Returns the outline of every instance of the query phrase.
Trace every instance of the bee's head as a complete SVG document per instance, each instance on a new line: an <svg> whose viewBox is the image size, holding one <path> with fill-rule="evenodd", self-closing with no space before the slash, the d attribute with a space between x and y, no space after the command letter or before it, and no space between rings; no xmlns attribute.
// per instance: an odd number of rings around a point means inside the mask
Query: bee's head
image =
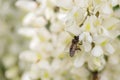
<svg viewBox="0 0 120 80"><path fill-rule="evenodd" d="M74 36L75 41L76 40L79 40L79 36Z"/></svg>

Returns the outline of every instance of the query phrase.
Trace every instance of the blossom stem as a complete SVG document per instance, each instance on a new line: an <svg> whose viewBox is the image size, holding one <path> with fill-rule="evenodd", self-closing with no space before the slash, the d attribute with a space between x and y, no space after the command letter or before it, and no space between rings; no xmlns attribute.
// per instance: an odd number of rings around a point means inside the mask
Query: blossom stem
<svg viewBox="0 0 120 80"><path fill-rule="evenodd" d="M98 71L92 72L93 76L92 75L92 80L99 80L98 73Z"/></svg>

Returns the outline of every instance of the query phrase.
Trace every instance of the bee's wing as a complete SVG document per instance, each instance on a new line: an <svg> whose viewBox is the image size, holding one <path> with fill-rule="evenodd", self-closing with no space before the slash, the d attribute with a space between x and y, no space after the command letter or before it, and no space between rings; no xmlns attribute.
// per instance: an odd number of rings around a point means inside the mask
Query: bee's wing
<svg viewBox="0 0 120 80"><path fill-rule="evenodd" d="M64 53L68 55L69 53L70 55L69 49L70 51L71 43L72 40L66 40L66 44L64 48Z"/></svg>
<svg viewBox="0 0 120 80"><path fill-rule="evenodd" d="M72 42L72 40L74 36L74 34L72 34L72 33L68 31L68 37L66 38L64 42L65 44L64 48L64 52L65 54L69 54L69 52Z"/></svg>
<svg viewBox="0 0 120 80"><path fill-rule="evenodd" d="M64 53L69 53L70 45L69 43L68 45L66 45L64 49Z"/></svg>

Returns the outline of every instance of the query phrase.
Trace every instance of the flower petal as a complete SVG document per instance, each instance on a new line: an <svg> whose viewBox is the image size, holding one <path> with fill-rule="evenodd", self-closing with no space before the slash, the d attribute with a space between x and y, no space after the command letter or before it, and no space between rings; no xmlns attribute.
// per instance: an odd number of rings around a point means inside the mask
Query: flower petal
<svg viewBox="0 0 120 80"><path fill-rule="evenodd" d="M111 54L115 52L115 51L112 45L108 43L108 44L105 45L105 48L107 52Z"/></svg>
<svg viewBox="0 0 120 80"><path fill-rule="evenodd" d="M78 57L77 57L74 62L74 66L77 68L82 66L84 64L85 60L86 59L82 56Z"/></svg>
<svg viewBox="0 0 120 80"><path fill-rule="evenodd" d="M91 43L85 42L83 44L85 52L89 52L91 49Z"/></svg>
<svg viewBox="0 0 120 80"><path fill-rule="evenodd" d="M29 11L35 10L37 8L37 4L33 1L27 0L19 0L16 2L16 6L20 7L22 9ZM27 4L27 5L26 6L26 4Z"/></svg>
<svg viewBox="0 0 120 80"><path fill-rule="evenodd" d="M103 54L103 51L101 47L102 46L96 45L91 52L93 56L99 57L100 56Z"/></svg>

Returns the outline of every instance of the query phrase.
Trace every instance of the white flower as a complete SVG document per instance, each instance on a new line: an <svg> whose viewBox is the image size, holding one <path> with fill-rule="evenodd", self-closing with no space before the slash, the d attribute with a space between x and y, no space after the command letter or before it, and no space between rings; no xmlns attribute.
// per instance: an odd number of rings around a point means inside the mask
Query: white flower
<svg viewBox="0 0 120 80"><path fill-rule="evenodd" d="M57 0L56 3L56 4L64 9L68 9L72 8L73 4L73 1L72 0L68 0L60 1L62 0Z"/></svg>
<svg viewBox="0 0 120 80"><path fill-rule="evenodd" d="M112 54L116 51L115 50L111 44L109 43L105 45L105 48L108 53Z"/></svg>
<svg viewBox="0 0 120 80"><path fill-rule="evenodd" d="M36 56L35 52L29 51L23 51L25 52L21 53L20 57L19 55L20 60L26 61L29 62L35 62L37 58L37 54Z"/></svg>
<svg viewBox="0 0 120 80"><path fill-rule="evenodd" d="M110 1L112 5L112 6L116 6L119 2L119 0L110 0Z"/></svg>
<svg viewBox="0 0 120 80"><path fill-rule="evenodd" d="M38 64L39 68L45 70L43 69L48 70L50 69L50 66L47 60L41 60Z"/></svg>
<svg viewBox="0 0 120 80"><path fill-rule="evenodd" d="M80 34L79 37L79 41L82 41L83 39L83 41L91 43L93 41L91 36L89 32L84 32Z"/></svg>
<svg viewBox="0 0 120 80"><path fill-rule="evenodd" d="M19 33L26 36L31 38L31 40L29 44L29 50L24 52L20 54L19 59L20 57L20 64L22 67L24 72L23 73L23 77L25 72L27 74L24 79L37 80L35 79L47 80L51 79L58 80L68 80L73 79L78 80L82 79L83 80L87 80L90 75L92 75L93 74L89 71L90 69L93 73L93 71L97 71L101 76L102 72L100 74L99 71L109 71L114 72L114 68L110 69L110 67L114 64L118 67L115 69L119 69L118 62L119 64L119 58L115 55L119 53L119 51L116 46L118 45L116 41L114 44L114 40L116 40L116 36L118 36L119 30L116 24L118 24L120 20L119 21L118 17L114 16L114 10L112 9L113 5L117 4L116 0L115 2L114 2L110 0L109 1L105 0L63 0L65 1L59 0L35 0L37 1L32 1L30 2L34 2L38 5L37 6L36 8L29 5L33 10L29 11L27 15L24 19L23 22L24 26L28 27L24 29L20 29ZM68 49L65 49L66 46L72 44L77 45L77 48L81 48L81 51L75 50L75 56L72 57L68 56L70 54L65 54ZM75 38L72 36L79 36L79 42L75 44L71 41ZM24 9L27 9L27 7L23 5ZM113 60L115 57L117 61ZM57 8L57 12L54 10ZM113 55L115 56L113 57L109 57ZM101 79L105 79L103 76ZM33 28L28 28L30 27L35 27ZM107 59L106 56L110 58ZM73 46L74 49L76 46ZM68 47L69 49L70 51L70 47ZM86 67L89 69L87 70ZM110 62L111 59L112 61Z"/></svg>
<svg viewBox="0 0 120 80"><path fill-rule="evenodd" d="M82 67L85 62L85 58L86 58L82 53L82 56L75 57L77 58L74 60L74 65L77 69L78 68Z"/></svg>
<svg viewBox="0 0 120 80"><path fill-rule="evenodd" d="M105 66L106 63L104 57L103 56L99 57L95 57L91 56L88 60L88 68L93 71L97 71L95 70L99 71L102 70Z"/></svg>
<svg viewBox="0 0 120 80"><path fill-rule="evenodd" d="M32 26L36 28L37 26L37 28L45 26L47 22L46 21L42 16L39 17L33 13L28 13L30 14L26 14L28 15L24 18L23 23L25 26Z"/></svg>
<svg viewBox="0 0 120 80"><path fill-rule="evenodd" d="M106 29L111 30L116 28L116 26L115 25L120 22L120 20L114 17L108 17L110 18L105 18L102 24L103 24L104 27L106 27Z"/></svg>
<svg viewBox="0 0 120 80"><path fill-rule="evenodd" d="M17 6L22 9L29 11L32 11L36 9L37 8L37 4L33 1L29 0L19 0L16 2L16 6Z"/></svg>
<svg viewBox="0 0 120 80"><path fill-rule="evenodd" d="M30 77L29 73L24 73L22 76L21 80L31 80Z"/></svg>
<svg viewBox="0 0 120 80"><path fill-rule="evenodd" d="M18 33L27 37L32 37L36 35L35 29L31 28L20 28L18 31Z"/></svg>
<svg viewBox="0 0 120 80"><path fill-rule="evenodd" d="M33 50L39 49L37 48L40 46L37 46L41 43L40 42L39 38L35 36L35 38L34 36L30 43L29 48Z"/></svg>
<svg viewBox="0 0 120 80"><path fill-rule="evenodd" d="M84 8L88 7L91 3L92 0L74 0L76 5L80 7Z"/></svg>
<svg viewBox="0 0 120 80"><path fill-rule="evenodd" d="M101 11L103 14L110 15L114 12L113 11L109 4L108 3L104 3L101 8Z"/></svg>
<svg viewBox="0 0 120 80"><path fill-rule="evenodd" d="M69 26L69 28L65 28L65 31L72 34L77 35L79 35L81 32L79 27L75 25L71 25L73 26Z"/></svg>
<svg viewBox="0 0 120 80"><path fill-rule="evenodd" d="M62 31L64 27L64 25L62 26L60 22L57 22L53 21L55 22L51 24L50 29L51 31L57 33Z"/></svg>
<svg viewBox="0 0 120 80"><path fill-rule="evenodd" d="M66 18L70 16L71 18L72 16L72 18L75 22L77 25L83 24L82 23L84 20L87 14L85 9L77 7L73 7L72 11L68 13L70 14L67 16L66 17Z"/></svg>
<svg viewBox="0 0 120 80"><path fill-rule="evenodd" d="M15 65L16 64L16 60L18 60L14 57L17 57L12 55L8 55L2 58L4 59L2 61L3 63L6 68L9 68Z"/></svg>
<svg viewBox="0 0 120 80"><path fill-rule="evenodd" d="M5 76L10 79L12 79L16 77L18 72L18 68L16 67L17 66L13 67L9 69L5 72Z"/></svg>
<svg viewBox="0 0 120 80"><path fill-rule="evenodd" d="M21 20L20 20L22 16L23 13L18 9L14 6L15 2L16 1L12 0L12 2L8 0L7 1L3 0L0 0L0 11L1 9L0 16L0 32L1 32L0 34L0 76L1 74L0 79L2 79L15 80L20 79L21 76L19 75L20 71L19 62L18 57L20 52L24 49L25 49L26 42L24 42L24 39L19 35L18 35L17 31L21 26ZM3 70L4 67L4 71L2 71L1 70Z"/></svg>
<svg viewBox="0 0 120 80"><path fill-rule="evenodd" d="M30 13L26 15L23 21L23 24L26 25L30 25L32 21L36 18L36 15L34 13Z"/></svg>
<svg viewBox="0 0 120 80"><path fill-rule="evenodd" d="M90 51L92 47L91 43L87 42L83 42L83 45L85 52L90 52Z"/></svg>
<svg viewBox="0 0 120 80"><path fill-rule="evenodd" d="M98 57L102 55L103 55L103 48L102 50L101 46L97 45L92 49L91 53L93 56Z"/></svg>
<svg viewBox="0 0 120 80"><path fill-rule="evenodd" d="M56 59L55 58L51 65L52 70L59 70L60 69L60 65L61 63L59 59L58 60Z"/></svg>

